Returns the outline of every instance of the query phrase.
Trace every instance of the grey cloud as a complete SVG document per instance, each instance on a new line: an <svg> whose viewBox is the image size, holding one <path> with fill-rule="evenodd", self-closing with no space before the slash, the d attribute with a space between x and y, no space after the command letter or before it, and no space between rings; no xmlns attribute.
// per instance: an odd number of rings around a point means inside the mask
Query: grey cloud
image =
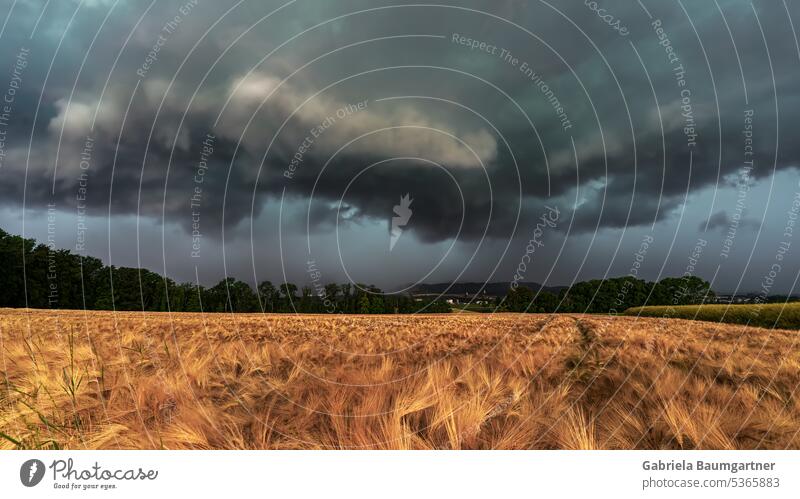
<svg viewBox="0 0 800 499"><path fill-rule="evenodd" d="M709 219L698 226L698 230L703 231L707 229L712 231L719 230L723 231L735 227L736 229L743 228L750 228L757 230L761 227L761 223L757 220L737 215L730 217L726 211L722 210L713 214Z"/></svg>
<svg viewBox="0 0 800 499"><path fill-rule="evenodd" d="M79 159L87 134L95 137L89 199L92 210L145 216L190 227L189 199L204 137L211 132L217 137L204 184L203 211L210 238L220 234L223 222L236 226L258 215L267 199L285 195L314 201L310 223L321 230L329 226L341 200L355 219L387 220L398 197L411 192L416 212L410 229L423 241L436 242L456 236L471 240L512 237L520 217L534 218L544 203L557 199L566 206L578 191L574 230L643 225L674 216L688 194L712 185L738 169L743 159L743 111L754 109L755 178L795 164L800 153L792 134L798 120L798 58L782 3L760 3L756 9L765 31L772 67L749 2L721 2L743 65L749 103L745 103L741 74L722 17L712 3L685 5L700 36L699 42L680 6L649 2L653 15L660 18L684 66L699 138L696 147L688 148L680 106L680 87L644 11L635 2L609 2L608 8L630 27L631 35L622 39L579 2L554 3L589 36L613 69L613 75L580 31L543 2L453 3L456 8L399 7L357 14L322 26L291 42L260 66L261 57L303 30L342 14L398 4L352 0L343 2L298 1L244 35L213 70L210 65L227 45L279 3L248 3L222 20L184 63L189 50L229 6L201 3L168 39L131 102L137 72L163 25L183 3L161 2L148 13L123 49L122 42L147 5L120 2L91 51L71 103L68 99L82 59L110 4L102 1L80 11L58 55L54 49L77 2L52 2L32 43L34 59L14 113L7 166L0 174L0 200L16 205L27 173L27 205L39 208L53 201L68 210L74 202ZM504 47L535 70L552 90L574 125L566 132L546 94L517 68L494 55L472 51L451 41L454 31ZM291 180L283 174L311 129L344 105L368 100L367 109L336 123L309 147ZM23 44L44 2L24 2L14 14L4 37L3 61L9 61L14 47ZM352 47L320 59L287 81L244 126L277 83L308 61L350 43ZM339 147L363 134L391 126L433 127L446 133L404 128L369 135L330 158ZM526 33L494 17L468 11L465 6L508 18L541 37L556 53ZM421 157L441 163L449 173L422 161L396 160L365 170L371 164L396 157ZM311 95L343 79L301 108L281 131L278 127ZM483 163L481 167L453 135L469 144ZM654 87L654 93L631 44L639 51ZM410 98L378 102L396 96L431 96L438 100ZM54 54L53 72L44 86L45 73ZM43 101L36 123L32 121L40 95ZM276 133L275 144L262 163L267 146ZM774 69L777 93L773 92L770 69ZM541 145L529 123L529 117L541 136ZM33 145L28 162L28 139L33 134ZM407 35L433 35L445 38L415 38ZM89 128L99 105L95 129ZM61 125L66 130L58 150ZM56 152L59 167L53 183ZM791 16L800 18L793 2Z"/></svg>

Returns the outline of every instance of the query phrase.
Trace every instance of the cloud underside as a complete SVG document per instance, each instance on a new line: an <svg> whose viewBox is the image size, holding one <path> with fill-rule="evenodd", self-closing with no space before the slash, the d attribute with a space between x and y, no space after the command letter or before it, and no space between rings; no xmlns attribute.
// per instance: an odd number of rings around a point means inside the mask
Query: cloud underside
<svg viewBox="0 0 800 499"><path fill-rule="evenodd" d="M92 38L111 4L97 1L79 12L54 63L53 74L43 84L51 53L76 5L56 4L44 15L14 108L0 182L0 200L19 207L24 186L27 207L74 210L82 176L88 176L87 202L91 211L151 217L192 229L190 198L200 187L205 228L234 226L257 216L268 199L293 199L309 204L309 226L320 231L343 221L390 220L393 206L408 192L414 200L412 231L423 241L512 237L548 203L571 213L573 230L581 231L646 224L676 216L688 196L737 174L745 160L754 159L753 179L796 165L798 141L792 139L798 117L798 56L785 9L778 1L757 6L758 22L749 3L734 1L699 6L651 6L679 59L672 61L649 18L636 3L611 3L608 8L628 25L631 35L622 38L579 2L557 11L543 3L499 2L489 15L460 9L405 7L358 14L312 28L320 22L373 6L356 1L339 3L301 2L256 25L252 24L277 6L253 6L233 11L203 38L199 38L227 9L211 5L185 16L176 32L168 37L144 79L135 73L176 7L160 6L146 15L124 48L118 32L129 33L143 6L119 5L87 55ZM3 60L12 62L40 11L34 1L20 6L4 37ZM499 50L474 50L453 41L453 32L488 42ZM727 213L719 210L705 226L717 229L730 222ZM513 54L517 65L497 55L504 49ZM753 142L745 142L748 112ZM280 44L308 28L308 32L279 48ZM531 34L499 19L513 19ZM770 26L763 38L757 23Z"/></svg>

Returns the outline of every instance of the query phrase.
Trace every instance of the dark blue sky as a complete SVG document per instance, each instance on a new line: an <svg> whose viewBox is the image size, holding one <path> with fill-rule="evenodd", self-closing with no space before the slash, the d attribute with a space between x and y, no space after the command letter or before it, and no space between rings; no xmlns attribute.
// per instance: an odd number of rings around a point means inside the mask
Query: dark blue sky
<svg viewBox="0 0 800 499"><path fill-rule="evenodd" d="M446 2L425 6L395 1L141 1L5 1L1 3L0 84L0 228L90 254L119 266L144 266L178 279L210 283L230 274L247 281L310 282L309 261L325 281L366 282L397 292L416 282L533 280L552 285L632 273L649 280L689 272L711 281L718 291L794 291L800 265L793 224L800 209L797 126L800 109L800 53L794 23L800 19L797 2L757 1ZM406 193L413 200L391 246L392 219ZM547 224L540 219L555 209L559 214Z"/></svg>

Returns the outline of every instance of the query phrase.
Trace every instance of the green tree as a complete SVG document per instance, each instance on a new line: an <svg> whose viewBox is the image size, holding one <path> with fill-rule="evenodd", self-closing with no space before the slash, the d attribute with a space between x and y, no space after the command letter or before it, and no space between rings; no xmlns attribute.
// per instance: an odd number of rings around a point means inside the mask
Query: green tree
<svg viewBox="0 0 800 499"><path fill-rule="evenodd" d="M280 285L281 301L281 310L285 312L292 312L296 311L297 303L297 298L296 294L297 290L297 286L291 283L284 283Z"/></svg>
<svg viewBox="0 0 800 499"><path fill-rule="evenodd" d="M324 288L325 294L324 299L328 299L331 303L335 304L337 300L337 296L340 288L336 283L325 284Z"/></svg>
<svg viewBox="0 0 800 499"><path fill-rule="evenodd" d="M382 296L377 294L370 297L370 313L377 314L381 314L385 312L384 304L384 300Z"/></svg>
<svg viewBox="0 0 800 499"><path fill-rule="evenodd" d="M532 290L524 286L520 286L510 289L507 295L505 305L508 310L514 312L522 312L527 311L534 298L534 294Z"/></svg>
<svg viewBox="0 0 800 499"><path fill-rule="evenodd" d="M261 301L262 309L265 312L275 312L279 297L276 289L270 281L264 281L258 285L258 290Z"/></svg>
<svg viewBox="0 0 800 499"><path fill-rule="evenodd" d="M686 276L677 278L664 278L655 285L651 299L648 304L655 305L679 305L700 304L709 298L714 296L709 283L695 276Z"/></svg>
<svg viewBox="0 0 800 499"><path fill-rule="evenodd" d="M363 314L369 314L371 310L370 307L370 301L367 295L365 293L360 296L358 304L358 313Z"/></svg>
<svg viewBox="0 0 800 499"><path fill-rule="evenodd" d="M555 313L559 303L558 296L552 293L544 291L542 291L535 297L533 311L540 313Z"/></svg>

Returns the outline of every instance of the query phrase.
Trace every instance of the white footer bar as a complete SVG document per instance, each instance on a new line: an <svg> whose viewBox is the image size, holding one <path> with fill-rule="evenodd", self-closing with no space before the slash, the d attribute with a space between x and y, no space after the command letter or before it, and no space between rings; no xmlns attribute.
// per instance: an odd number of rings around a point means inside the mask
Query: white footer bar
<svg viewBox="0 0 800 499"><path fill-rule="evenodd" d="M76 497L120 498L167 497L195 494L199 497L305 497L322 498L503 497L507 495L534 497L578 496L603 497L697 497L800 497L800 451L521 451L410 452L400 451L6 451L0 453L0 484L3 498Z"/></svg>

